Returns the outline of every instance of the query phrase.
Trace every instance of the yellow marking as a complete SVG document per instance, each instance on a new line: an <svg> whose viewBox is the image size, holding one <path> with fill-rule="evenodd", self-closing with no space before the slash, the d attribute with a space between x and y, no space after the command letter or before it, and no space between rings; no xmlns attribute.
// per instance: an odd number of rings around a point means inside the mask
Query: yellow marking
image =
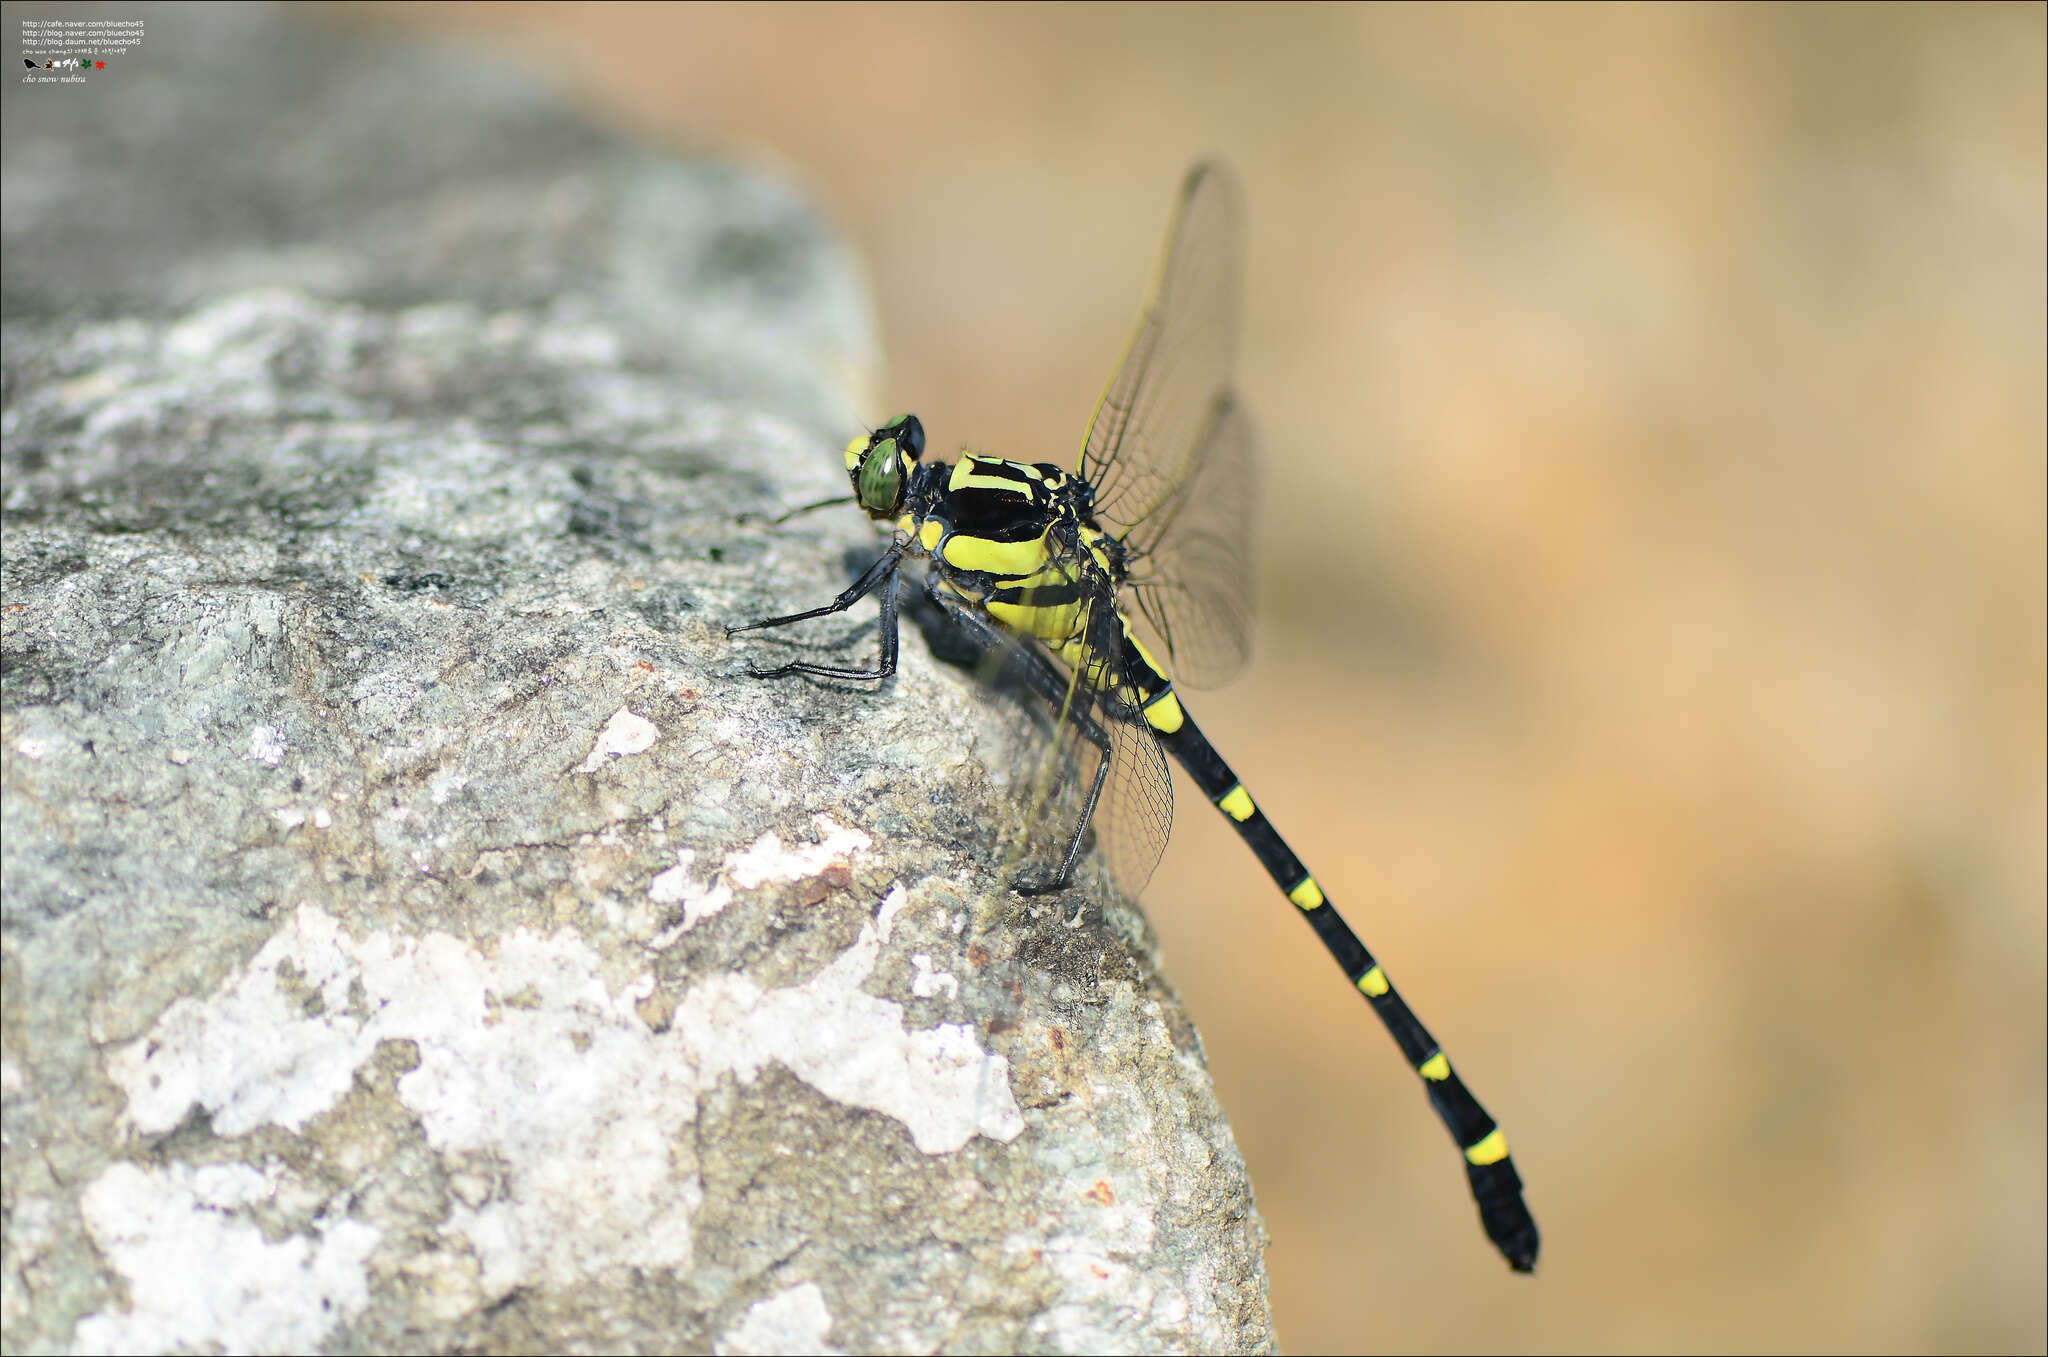
<svg viewBox="0 0 2048 1357"><path fill-rule="evenodd" d="M1056 561L1041 561L1033 572L1012 577L1007 586L1017 589L1026 601L1017 602L989 600L983 605L993 618L1016 635L1037 637L1052 645L1073 666L1091 665L1088 681L1094 688L1103 686L1101 675L1107 667L1093 661L1083 642L1088 604L1082 597L1060 603L1030 601L1042 593L1070 584L1072 576Z"/></svg>
<svg viewBox="0 0 2048 1357"><path fill-rule="evenodd" d="M1149 667L1163 678L1166 678L1166 671L1156 660L1148 649L1126 624L1124 630L1128 642Z"/></svg>
<svg viewBox="0 0 2048 1357"><path fill-rule="evenodd" d="M945 530L945 524L935 519L928 519L918 528L918 538L924 550L928 553L936 551Z"/></svg>
<svg viewBox="0 0 2048 1357"><path fill-rule="evenodd" d="M1087 649L1087 637L1083 637L1083 620L1078 616L1073 621L1074 635L1059 645L1059 655L1073 671L1073 681L1097 692L1111 688L1110 667L1101 661L1091 649ZM1116 688L1116 693L1128 702L1131 693L1125 688Z"/></svg>
<svg viewBox="0 0 2048 1357"><path fill-rule="evenodd" d="M1025 492L1013 481L1006 477L970 476L963 479L956 474L952 481L951 488L955 490L968 489L977 489L1005 493L1023 498Z"/></svg>
<svg viewBox="0 0 2048 1357"><path fill-rule="evenodd" d="M1087 528L1084 524L1082 529L1083 541L1098 566L1106 571L1112 569L1109 553L1103 544L1108 540L1105 534L1097 530ZM1127 623L1125 629L1129 630Z"/></svg>
<svg viewBox="0 0 2048 1357"><path fill-rule="evenodd" d="M864 434L853 439L846 445L845 452L846 469L850 472L857 470L863 461L869 442L869 435Z"/></svg>
<svg viewBox="0 0 2048 1357"><path fill-rule="evenodd" d="M1005 476L979 475L976 470L980 460L972 457L963 457L955 466L948 482L949 489L956 492L966 489L984 489L1022 496L1025 492L1012 480Z"/></svg>
<svg viewBox="0 0 2048 1357"><path fill-rule="evenodd" d="M1315 879L1311 876L1306 878L1288 893L1291 901L1305 911L1311 911L1325 904L1326 899ZM1380 982L1384 984L1384 976Z"/></svg>
<svg viewBox="0 0 2048 1357"><path fill-rule="evenodd" d="M1037 637L1050 642L1066 642L1076 634L1082 609L1079 603L1051 607L999 602L991 600L982 605L997 622L1016 635Z"/></svg>
<svg viewBox="0 0 2048 1357"><path fill-rule="evenodd" d="M1252 799L1241 783L1233 787L1231 791L1217 801L1217 807L1233 820L1241 823L1249 818L1254 812L1256 808Z"/></svg>
<svg viewBox="0 0 2048 1357"><path fill-rule="evenodd" d="M1171 689L1167 689L1151 700L1143 709L1147 721L1154 729L1163 734L1172 734L1181 729L1185 720L1184 711ZM1245 816L1234 816L1241 821ZM1246 803L1249 812L1249 798Z"/></svg>
<svg viewBox="0 0 2048 1357"><path fill-rule="evenodd" d="M1376 965L1362 975L1356 983L1356 988L1369 997L1380 997L1388 993L1391 988L1390 983L1381 968Z"/></svg>
<svg viewBox="0 0 2048 1357"><path fill-rule="evenodd" d="M1043 536L1019 542L1001 542L960 533L947 540L944 554L946 562L957 569L1009 576L1030 575L1045 563L1047 552Z"/></svg>
<svg viewBox="0 0 2048 1357"><path fill-rule="evenodd" d="M1077 607L1073 633L1059 644L1057 654L1075 672L1077 682L1095 690L1104 690L1112 688L1127 700L1136 701L1136 696L1126 687L1113 684L1111 667L1097 656L1087 642L1085 635L1085 610Z"/></svg>
<svg viewBox="0 0 2048 1357"><path fill-rule="evenodd" d="M1112 684L1109 663L1100 657L1089 643L1085 635L1084 618L1077 615L1075 634L1062 644L1062 655L1071 668L1075 669L1092 687L1105 688Z"/></svg>
<svg viewBox="0 0 2048 1357"><path fill-rule="evenodd" d="M1497 1128L1474 1145L1464 1150L1465 1156L1472 1165L1486 1166L1508 1158L1509 1149L1502 1131Z"/></svg>
<svg viewBox="0 0 2048 1357"><path fill-rule="evenodd" d="M1449 1062L1442 1052L1438 1051L1418 1067L1418 1073L1431 1082L1442 1082L1450 1076Z"/></svg>

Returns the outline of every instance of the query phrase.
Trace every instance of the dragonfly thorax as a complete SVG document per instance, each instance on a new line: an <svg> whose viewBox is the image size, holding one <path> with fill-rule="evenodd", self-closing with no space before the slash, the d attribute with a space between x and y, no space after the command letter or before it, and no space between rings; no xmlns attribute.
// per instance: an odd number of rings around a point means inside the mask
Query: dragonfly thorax
<svg viewBox="0 0 2048 1357"><path fill-rule="evenodd" d="M1057 747L1023 801L1024 838L1057 828L1061 845L1051 874L1014 883L1026 895L1067 889L1090 831L1120 883L1135 894L1159 859L1173 816L1169 753L1243 840L1393 1038L1459 1151L1482 1228L1515 1271L1533 1269L1541 1240L1504 1136L1366 947L1183 706L1167 662L1191 682L1220 683L1248 657L1255 436L1230 380L1240 315L1241 252L1238 189L1223 166L1204 161L1187 175L1151 293L1083 438L1074 474L1053 465L963 454L956 462L923 461L924 429L907 414L846 445L846 467L862 510L893 527L889 550L829 604L737 628L745 632L837 613L879 590L880 658L874 669L802 660L750 671L761 678L797 674L836 680L884 680L897 672L900 568L912 553L927 557L926 595L983 657L986 675L1016 683L1051 707ZM1160 649L1156 657L1136 629L1140 624Z"/></svg>

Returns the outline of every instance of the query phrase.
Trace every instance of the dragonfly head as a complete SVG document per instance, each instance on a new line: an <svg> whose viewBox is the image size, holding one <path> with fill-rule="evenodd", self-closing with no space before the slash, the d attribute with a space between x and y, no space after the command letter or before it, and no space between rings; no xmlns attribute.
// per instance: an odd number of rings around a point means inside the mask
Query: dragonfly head
<svg viewBox="0 0 2048 1357"><path fill-rule="evenodd" d="M845 453L847 467L861 508L875 518L893 518L900 509L909 475L924 450L924 432L918 417L907 414L848 443Z"/></svg>

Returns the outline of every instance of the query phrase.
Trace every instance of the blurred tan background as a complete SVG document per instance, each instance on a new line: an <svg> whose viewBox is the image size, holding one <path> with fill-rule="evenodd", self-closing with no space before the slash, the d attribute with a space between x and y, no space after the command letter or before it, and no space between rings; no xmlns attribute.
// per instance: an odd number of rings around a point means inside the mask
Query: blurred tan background
<svg viewBox="0 0 2048 1357"><path fill-rule="evenodd" d="M1268 446L1259 662L1247 680L1190 704L1508 1128L1546 1236L1539 1276L1512 1278L1480 1237L1453 1152L1386 1038L1240 846L1184 783L1180 833L1147 897L1175 980L1198 1018L1273 1236L1270 1261L1281 1340L1291 1349L2036 1350L2048 1345L2044 1306L2044 813L2044 8L676 8L482 5L346 11L354 21L502 40L613 120L667 143L773 164L807 184L869 258L891 369L877 414L919 410L937 448L1067 460L1128 332L1182 171L1196 153L1223 152L1246 180L1252 236L1243 380Z"/></svg>

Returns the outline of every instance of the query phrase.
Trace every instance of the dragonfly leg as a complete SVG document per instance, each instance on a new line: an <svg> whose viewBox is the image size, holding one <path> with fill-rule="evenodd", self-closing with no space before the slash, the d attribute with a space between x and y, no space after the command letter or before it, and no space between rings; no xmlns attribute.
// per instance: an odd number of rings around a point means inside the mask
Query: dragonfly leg
<svg viewBox="0 0 2048 1357"><path fill-rule="evenodd" d="M766 679L796 674L847 680L877 680L891 677L897 670L899 636L898 607L901 559L908 545L907 540L899 540L829 605L799 613L726 628L729 636L842 612L880 585L879 662L873 670L798 661L767 669L749 665L749 676Z"/></svg>
<svg viewBox="0 0 2048 1357"><path fill-rule="evenodd" d="M1070 885L1087 831L1111 772L1114 742L1093 711L1091 695L1036 650L1005 633L959 599L939 588L936 579L927 577L926 595L962 630L993 653L1004 656L1002 673L1015 677L1051 705L1055 713L1072 720L1080 734L1101 752L1087 796L1066 844L1058 869L1049 878L1019 878L1011 888L1026 896L1060 893Z"/></svg>
<svg viewBox="0 0 2048 1357"><path fill-rule="evenodd" d="M1100 756L1084 806L1078 816L1058 870L1052 877L1040 879L1021 878L1012 885L1017 893L1028 896L1060 893L1071 883L1086 832L1093 818L1113 764L1112 743L1107 733L1089 712L1077 711L1072 715L1083 735L1100 750Z"/></svg>
<svg viewBox="0 0 2048 1357"><path fill-rule="evenodd" d="M909 545L909 539L899 537L885 554L870 566L829 604L797 613L726 627L728 636L750 631L779 627L802 621L846 611L854 603L874 590L883 579L896 571Z"/></svg>

